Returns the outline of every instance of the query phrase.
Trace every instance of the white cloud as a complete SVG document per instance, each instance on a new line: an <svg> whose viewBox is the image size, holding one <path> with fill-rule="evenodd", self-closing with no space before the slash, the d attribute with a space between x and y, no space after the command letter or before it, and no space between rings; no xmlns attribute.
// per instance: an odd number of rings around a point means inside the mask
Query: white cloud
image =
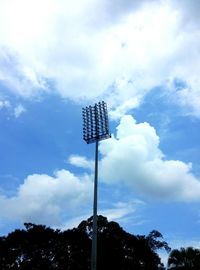
<svg viewBox="0 0 200 270"><path fill-rule="evenodd" d="M9 101L7 100L0 100L0 109L6 108L10 108L11 105Z"/></svg>
<svg viewBox="0 0 200 270"><path fill-rule="evenodd" d="M8 197L1 195L0 197L1 217L8 219L21 220L21 222L27 222L42 223L54 226L60 226L67 218L79 213L80 213L91 199L92 191L92 183L89 176L85 175L78 178L67 170L61 170L56 172L54 177L44 174L39 174L29 175L19 187L16 195L12 197Z"/></svg>
<svg viewBox="0 0 200 270"><path fill-rule="evenodd" d="M25 63L15 48L9 48L9 46L5 46L1 44L1 37L0 39L0 79L1 83L7 87L12 93L19 95L25 98L29 98L34 97L36 93L40 93L45 91L49 91L47 85L41 74L37 74L37 72L32 66Z"/></svg>
<svg viewBox="0 0 200 270"><path fill-rule="evenodd" d="M118 182L126 184L131 189L148 197L164 200L189 201L199 201L200 197L200 181L192 173L192 165L178 160L166 160L163 153L159 148L159 139L154 128L147 123L141 123L137 124L133 117L127 115L122 118L117 130L116 137L112 136L112 138L101 143L100 147L100 151L103 156L100 165L101 179L107 183L113 184Z"/></svg>
<svg viewBox="0 0 200 270"><path fill-rule="evenodd" d="M17 105L14 109L14 114L17 119L22 113L26 112L26 109L23 107L25 106L23 106L21 104Z"/></svg>
<svg viewBox="0 0 200 270"><path fill-rule="evenodd" d="M71 155L68 160L68 162L72 165L83 168L93 170L94 166L94 162L93 160L89 160L85 158L87 157L76 155Z"/></svg>
<svg viewBox="0 0 200 270"><path fill-rule="evenodd" d="M119 117L131 108L137 107L146 93L155 86L164 85L175 78L179 78L185 80L190 90L179 93L180 105L184 106L188 104L192 114L200 116L199 105L199 97L200 81L198 72L200 68L199 40L199 21L198 16L192 16L199 13L199 6L196 1L124 1L118 0L117 2L96 0L70 1L58 0L30 1L18 0L14 3L10 0L0 2L0 79L9 85L12 91L26 97L49 90L46 78L54 80L57 92L63 97L67 97L75 100L84 98L88 99L105 98L113 109L113 118Z"/></svg>
<svg viewBox="0 0 200 270"><path fill-rule="evenodd" d="M114 220L119 222L125 218L126 217L133 214L136 211L138 204L142 204L144 202L140 201L126 202L122 202L118 201L120 202L114 203L112 208L105 209L101 209L99 212L99 214L100 214L107 217L110 221Z"/></svg>
<svg viewBox="0 0 200 270"><path fill-rule="evenodd" d="M0 96L0 110L5 109L6 109L8 113L15 116L15 118L18 118L22 113L26 112L26 111L25 107L21 104L15 105L8 100L4 98L1 98Z"/></svg>
<svg viewBox="0 0 200 270"><path fill-rule="evenodd" d="M131 220L131 224L133 225L133 218L132 214L136 212L137 211L139 206L144 204L145 203L139 200L135 200L133 201L125 202L121 202L113 203L111 208L100 208L97 215L101 215L106 216L109 221L114 221L127 224L126 223ZM87 218L92 215L91 213L87 213L87 214L75 217L69 220L60 227L64 230L64 229L73 228L79 225L79 223L83 220L89 219Z"/></svg>

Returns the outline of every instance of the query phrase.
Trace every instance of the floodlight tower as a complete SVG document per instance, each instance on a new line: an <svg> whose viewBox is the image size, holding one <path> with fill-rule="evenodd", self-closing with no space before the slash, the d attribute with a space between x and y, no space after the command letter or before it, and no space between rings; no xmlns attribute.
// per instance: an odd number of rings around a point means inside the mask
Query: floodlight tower
<svg viewBox="0 0 200 270"><path fill-rule="evenodd" d="M83 138L86 142L88 144L96 142L95 155L95 165L94 186L94 190L93 213L93 226L92 243L91 266L91 270L96 270L97 268L97 200L98 192L97 194L98 184L98 147L99 141L104 140L110 138L108 118L107 107L106 103L104 101L97 103L93 106L86 107L82 109L83 119Z"/></svg>

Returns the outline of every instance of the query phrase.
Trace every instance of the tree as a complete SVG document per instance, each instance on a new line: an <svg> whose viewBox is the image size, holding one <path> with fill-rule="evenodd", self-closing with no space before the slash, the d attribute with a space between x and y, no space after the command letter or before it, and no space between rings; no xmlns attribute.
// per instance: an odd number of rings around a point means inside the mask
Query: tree
<svg viewBox="0 0 200 270"><path fill-rule="evenodd" d="M58 231L54 231L54 230L41 225L35 225L28 222L25 226L26 230L16 230L8 235L3 241L5 243L1 243L1 247L4 248L4 254L1 253L1 259L4 263L2 269L35 269L56 269L52 267L54 259L55 247L56 240L58 235Z"/></svg>
<svg viewBox="0 0 200 270"><path fill-rule="evenodd" d="M173 270L191 270L189 269L195 270L199 270L200 268L200 250L190 247L186 248L181 248L180 250L176 249L172 250L172 251L169 256L168 261L168 269Z"/></svg>
<svg viewBox="0 0 200 270"><path fill-rule="evenodd" d="M163 237L161 233L155 230L153 230L147 236L141 235L143 236L139 235L137 237L140 241L140 242L137 247L137 252L139 253L143 260L143 263L144 269L157 269L162 270L164 269L164 265L161 262L160 258L156 252L157 250L162 249L164 248L168 253L171 249L165 241L163 241Z"/></svg>
<svg viewBox="0 0 200 270"><path fill-rule="evenodd" d="M124 270L134 269L141 270L159 270L163 269L163 265L159 257L156 252L156 250L164 247L168 251L170 250L166 242L157 240L163 235L156 231L152 231L147 237L143 236L137 236L130 234L126 232L120 227L118 223L114 222L108 222L107 218L102 216L98 216L98 235L97 248L98 252L97 259L97 268L107 270L107 269ZM88 220L81 222L77 228L87 233L90 238L92 237L92 216Z"/></svg>
<svg viewBox="0 0 200 270"><path fill-rule="evenodd" d="M164 249L168 252L172 251L170 250L172 249L168 246L167 242L166 242L162 240L163 238L162 234L156 230L154 230L149 233L149 234L146 238L147 241L149 246L155 251L159 249L165 248Z"/></svg>
<svg viewBox="0 0 200 270"><path fill-rule="evenodd" d="M41 270L45 269L50 270L90 270L90 260L92 236L92 224L93 220L92 217L87 220L82 221L78 227L71 230L61 231L52 229L42 225L37 225L30 223L25 223L25 229L21 230L16 230L5 237L0 237L0 270ZM153 231L147 236L139 236L128 233L121 228L119 224L113 221L109 222L106 217L98 216L98 242L97 263L98 269L108 270L112 269L119 270L130 270L134 269L141 270L159 270L163 269L160 259L156 252L159 248L168 247L166 242L159 240L162 236L159 232Z"/></svg>

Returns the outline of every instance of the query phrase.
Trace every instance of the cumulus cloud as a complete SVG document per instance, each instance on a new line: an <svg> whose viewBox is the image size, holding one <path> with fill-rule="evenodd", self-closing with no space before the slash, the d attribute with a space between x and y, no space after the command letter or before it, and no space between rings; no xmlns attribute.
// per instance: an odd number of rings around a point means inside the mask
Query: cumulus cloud
<svg viewBox="0 0 200 270"><path fill-rule="evenodd" d="M29 98L34 97L36 93L40 93L49 91L47 84L44 78L42 78L42 75L38 74L36 70L30 65L26 65L22 58L18 55L18 51L13 48L9 48L8 46L3 46L1 43L1 37L0 39L0 80L1 84L5 86L9 89L11 93L19 95L25 98Z"/></svg>
<svg viewBox="0 0 200 270"><path fill-rule="evenodd" d="M93 182L90 175L76 176L68 171L63 169L55 172L53 177L46 174L37 174L29 175L19 187L15 195L7 196L0 194L0 201L1 213L0 218L8 221L11 220L19 221L23 223L26 222L40 223L55 227L56 228L65 229L72 228L78 225L83 219L87 219L91 214L93 187ZM109 220L123 221L125 218L130 219L131 214L135 212L144 202L137 200L127 201L121 201L115 202L108 206L100 207L99 214L106 215Z"/></svg>
<svg viewBox="0 0 200 270"><path fill-rule="evenodd" d="M0 196L1 217L8 219L21 220L21 222L28 222L41 223L50 225L59 226L65 221L67 217L73 216L74 212L73 212L76 208L76 214L81 212L91 199L92 189L92 183L90 177L86 175L78 177L66 170L58 170L53 177L45 174L38 174L30 175L25 179L24 183L20 185L15 196L8 197L1 195Z"/></svg>
<svg viewBox="0 0 200 270"><path fill-rule="evenodd" d="M185 90L178 93L178 103L183 106L187 105L192 114L200 116L199 96L200 82L198 71L200 67L199 42L199 23L198 16L192 16L199 13L199 6L196 1L125 1L119 0L115 1L85 0L81 1L47 0L42 1L37 0L33 1L18 0L14 3L10 0L3 0L0 5L0 80L9 85L11 90L20 95L28 97L43 91L49 91L48 80L50 79L54 81L56 91L63 97L74 99L90 99L105 98L110 104L112 108L112 114L114 118L121 117L126 111L139 105L146 93L156 86L166 86L176 78L184 79L187 83L189 91ZM177 92L172 88L172 95Z"/></svg>
<svg viewBox="0 0 200 270"><path fill-rule="evenodd" d="M68 160L68 162L72 165L83 168L93 170L94 166L94 161L92 160L88 160L86 157L77 155L71 155Z"/></svg>
<svg viewBox="0 0 200 270"><path fill-rule="evenodd" d="M101 143L100 147L100 151L103 156L100 165L101 179L108 184L122 183L126 185L134 191L144 196L165 200L186 201L200 200L200 181L192 173L192 165L178 160L167 160L162 152L159 148L159 138L154 128L147 123L137 123L132 116L126 115L121 120L117 130L116 136L113 135L112 138Z"/></svg>

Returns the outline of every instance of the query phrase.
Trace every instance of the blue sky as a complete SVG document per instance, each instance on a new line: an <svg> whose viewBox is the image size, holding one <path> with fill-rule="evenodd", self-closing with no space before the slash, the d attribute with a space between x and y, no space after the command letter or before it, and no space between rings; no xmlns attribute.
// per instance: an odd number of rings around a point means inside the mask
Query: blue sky
<svg viewBox="0 0 200 270"><path fill-rule="evenodd" d="M155 229L159 230L172 247L189 246L200 247L200 170L199 159L200 143L199 139L200 117L200 81L199 77L200 63L199 15L200 6L198 1L158 1L128 1L94 0L74 1L54 0L32 1L18 0L14 2L10 0L0 2L0 124L1 128L0 145L0 234L4 235L16 228L22 227L24 222L42 223L57 228L71 228L92 214L93 177L94 161L94 145L87 145L82 139L82 107L103 100L107 101L112 138L100 143L99 152L99 213L119 222L127 231L138 234L146 234Z"/></svg>

